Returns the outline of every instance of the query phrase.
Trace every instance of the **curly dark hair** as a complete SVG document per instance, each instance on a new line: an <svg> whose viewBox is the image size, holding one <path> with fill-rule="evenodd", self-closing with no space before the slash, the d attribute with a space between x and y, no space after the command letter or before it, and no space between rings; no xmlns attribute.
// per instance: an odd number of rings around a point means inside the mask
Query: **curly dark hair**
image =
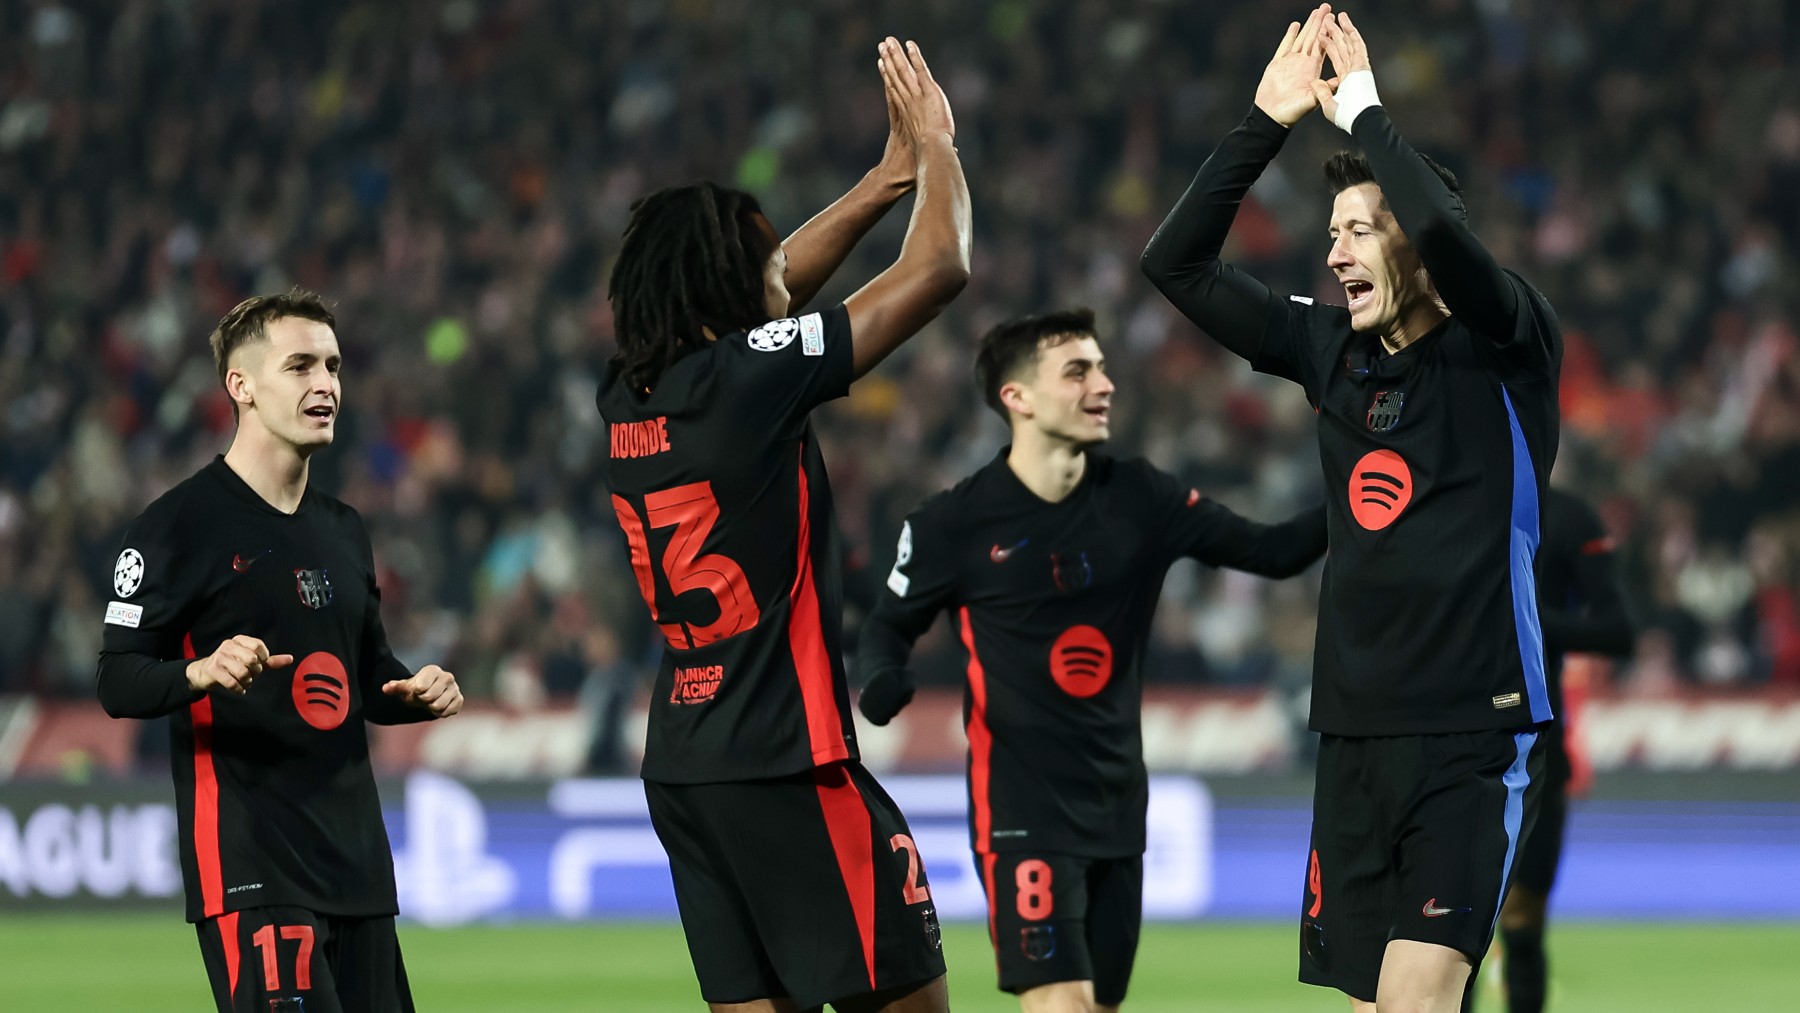
<svg viewBox="0 0 1800 1013"><path fill-rule="evenodd" d="M608 286L614 313L617 349L611 360L614 371L633 389L652 388L675 362L706 344L703 327L717 336L762 325L770 320L764 295L764 270L779 241L751 194L704 181L659 190L634 202Z"/></svg>

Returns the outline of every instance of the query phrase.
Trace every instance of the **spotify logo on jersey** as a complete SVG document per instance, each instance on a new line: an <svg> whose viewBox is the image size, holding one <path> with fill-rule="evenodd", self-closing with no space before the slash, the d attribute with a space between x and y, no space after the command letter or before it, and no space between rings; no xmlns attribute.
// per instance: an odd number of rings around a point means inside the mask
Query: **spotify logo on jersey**
<svg viewBox="0 0 1800 1013"><path fill-rule="evenodd" d="M347 674L341 661L329 652L316 652L305 657L295 666L291 690L294 703L300 716L317 730L330 731L340 726L348 715L349 697Z"/></svg>
<svg viewBox="0 0 1800 1013"><path fill-rule="evenodd" d="M1053 644L1050 655L1050 668L1053 679L1064 692L1079 698L1093 697L1106 686L1112 673L1113 649L1102 631L1090 625L1075 625L1061 634Z"/></svg>
<svg viewBox="0 0 1800 1013"><path fill-rule="evenodd" d="M1413 489L1413 480L1408 465L1397 453L1384 449L1371 452L1360 459L1352 469L1348 490L1350 507L1354 519L1367 530L1381 530L1393 523L1409 504Z"/></svg>

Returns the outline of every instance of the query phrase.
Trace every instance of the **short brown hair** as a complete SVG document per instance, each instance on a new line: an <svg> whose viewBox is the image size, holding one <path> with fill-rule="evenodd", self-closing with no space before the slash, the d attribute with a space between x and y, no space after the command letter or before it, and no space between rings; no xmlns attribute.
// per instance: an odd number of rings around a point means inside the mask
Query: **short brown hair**
<svg viewBox="0 0 1800 1013"><path fill-rule="evenodd" d="M1329 193L1334 197L1341 192L1354 186L1377 182L1374 172L1365 155L1347 150L1332 154L1322 166ZM1466 224L1468 220L1468 213L1464 196L1459 181L1452 171L1419 152L1417 158L1435 174L1448 190L1453 209L1459 219ZM1383 210L1390 210L1384 194L1380 205Z"/></svg>
<svg viewBox="0 0 1800 1013"><path fill-rule="evenodd" d="M225 315L212 332L209 339L219 377L224 385L231 353L248 342L266 338L268 324L278 319L292 317L319 322L335 330L335 317L320 295L297 286L282 294L255 296L240 303Z"/></svg>
<svg viewBox="0 0 1800 1013"><path fill-rule="evenodd" d="M995 326L982 338L976 361L976 376L985 402L1005 420L1010 420L1010 416L1000 396L1001 387L1028 368L1035 368L1040 352L1074 338L1096 337L1095 316L1091 309L1079 307L1007 320Z"/></svg>

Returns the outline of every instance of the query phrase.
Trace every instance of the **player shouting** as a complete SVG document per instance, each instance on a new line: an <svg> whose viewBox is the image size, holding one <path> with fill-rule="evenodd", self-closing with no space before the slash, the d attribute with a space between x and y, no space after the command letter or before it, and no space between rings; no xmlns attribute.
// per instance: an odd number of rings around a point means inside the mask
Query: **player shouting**
<svg viewBox="0 0 1800 1013"><path fill-rule="evenodd" d="M1356 1007L1390 1013L1456 1010L1491 937L1521 841L1535 819L1544 753L1538 728L1552 718L1535 583L1541 507L1556 449L1561 333L1547 301L1515 274L1500 268L1470 230L1455 177L1408 146L1380 104L1365 43L1350 18L1323 5L1290 28L1265 71L1248 117L1221 142L1143 253L1144 273L1193 321L1255 368L1299 383L1317 412L1320 455L1329 490L1330 545L1317 632L1311 727L1322 734L1302 914L1301 980L1346 991ZM1343 286L1348 308L1280 296L1218 259L1236 208L1298 121L1315 109L1358 141L1363 152L1335 154L1324 168L1334 199L1327 264ZM1319 79L1326 55L1339 77Z"/></svg>

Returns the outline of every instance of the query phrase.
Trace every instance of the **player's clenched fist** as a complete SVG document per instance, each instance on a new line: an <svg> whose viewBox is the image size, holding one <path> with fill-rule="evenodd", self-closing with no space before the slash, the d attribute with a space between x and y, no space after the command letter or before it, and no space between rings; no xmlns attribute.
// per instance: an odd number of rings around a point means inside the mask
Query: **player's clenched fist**
<svg viewBox="0 0 1800 1013"><path fill-rule="evenodd" d="M398 697L407 705L427 710L435 719L457 714L462 708L463 696L453 674L435 665L427 665L408 680L392 680L382 685L382 692L390 696Z"/></svg>
<svg viewBox="0 0 1800 1013"><path fill-rule="evenodd" d="M210 656L191 662L187 669L187 679L191 689L198 692L222 690L238 694L246 693L257 675L267 669L279 669L292 664L295 660L292 654L271 655L263 640L240 634L224 641Z"/></svg>

